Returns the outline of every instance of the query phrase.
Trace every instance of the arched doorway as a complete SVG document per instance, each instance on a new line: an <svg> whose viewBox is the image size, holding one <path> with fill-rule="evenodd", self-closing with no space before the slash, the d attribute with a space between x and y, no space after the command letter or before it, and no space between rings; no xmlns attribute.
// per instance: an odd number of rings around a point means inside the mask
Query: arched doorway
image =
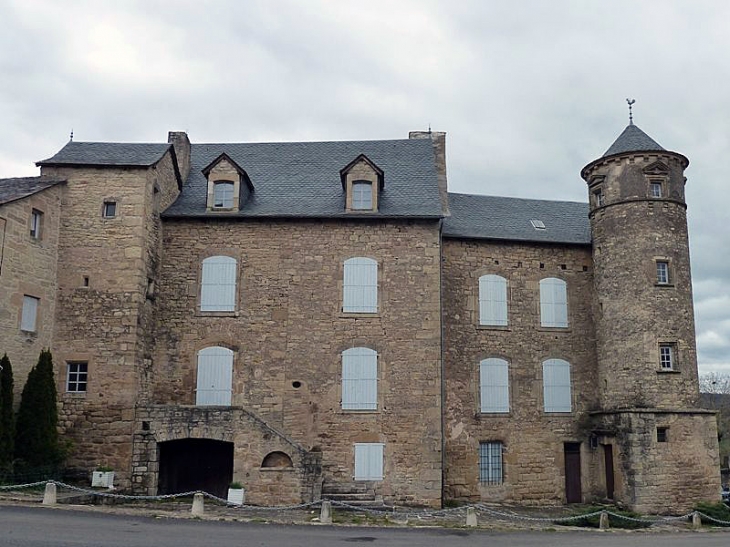
<svg viewBox="0 0 730 547"><path fill-rule="evenodd" d="M158 443L159 453L159 470L158 495L169 494L200 490L205 491L216 496L225 498L227 494L227 489L233 477L233 443L208 439L183 439Z"/></svg>

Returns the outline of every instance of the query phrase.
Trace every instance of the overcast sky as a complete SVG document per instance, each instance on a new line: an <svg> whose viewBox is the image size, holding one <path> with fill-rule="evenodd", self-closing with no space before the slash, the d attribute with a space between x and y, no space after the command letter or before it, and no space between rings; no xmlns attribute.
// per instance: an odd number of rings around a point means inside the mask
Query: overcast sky
<svg viewBox="0 0 730 547"><path fill-rule="evenodd" d="M187 130L192 142L405 139L409 130L446 130L449 189L458 192L586 202L588 190L579 175L581 167L603 154L628 123L626 97L636 98L634 122L664 147L689 156L687 192L700 371L730 371L730 245L726 237L730 215L725 200L730 128L730 1L690 0L543 0L308 0L132 1L0 0L0 178L38 174L33 162L49 157L64 145L72 128L75 141L165 142L168 130Z"/></svg>

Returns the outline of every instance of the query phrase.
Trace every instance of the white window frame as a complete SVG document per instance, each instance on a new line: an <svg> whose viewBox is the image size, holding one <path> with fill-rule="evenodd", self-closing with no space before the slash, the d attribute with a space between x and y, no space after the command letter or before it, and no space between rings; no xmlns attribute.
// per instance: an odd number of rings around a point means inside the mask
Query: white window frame
<svg viewBox="0 0 730 547"><path fill-rule="evenodd" d="M657 284L664 285L670 284L670 276L669 261L665 260L656 260L656 280Z"/></svg>
<svg viewBox="0 0 730 547"><path fill-rule="evenodd" d="M40 303L40 299L29 295L24 295L23 300L23 304L21 318L21 330L27 332L37 332L37 323L38 311Z"/></svg>
<svg viewBox="0 0 730 547"><path fill-rule="evenodd" d="M568 328L568 322L567 284L564 280L557 278L545 278L539 281L540 297L540 319L542 327L561 328Z"/></svg>
<svg viewBox="0 0 730 547"><path fill-rule="evenodd" d="M480 411L483 413L508 413L510 410L509 393L509 363L504 358L486 358L480 362Z"/></svg>
<svg viewBox="0 0 730 547"><path fill-rule="evenodd" d="M663 186L662 182L658 181L650 181L650 196L653 198L659 198L663 197Z"/></svg>
<svg viewBox="0 0 730 547"><path fill-rule="evenodd" d="M378 356L375 350L365 347L353 347L342 352L342 401L341 405L343 410L377 410L378 406Z"/></svg>
<svg viewBox="0 0 730 547"><path fill-rule="evenodd" d="M548 413L572 413L571 364L563 359L548 359L543 362L543 393L544 411Z"/></svg>
<svg viewBox="0 0 730 547"><path fill-rule="evenodd" d="M351 210L373 210L373 185L372 181L364 180L357 180L352 182L351 189L352 187L351 206Z"/></svg>
<svg viewBox="0 0 730 547"><path fill-rule="evenodd" d="M498 275L489 274L483 275L479 278L479 324L485 326L508 326L508 318L507 279Z"/></svg>
<svg viewBox="0 0 730 547"><path fill-rule="evenodd" d="M117 215L118 202L114 200L106 200L103 203L102 217L108 219L115 218Z"/></svg>
<svg viewBox="0 0 730 547"><path fill-rule="evenodd" d="M230 209L234 208L235 183L231 181L215 181L213 184L213 209Z"/></svg>
<svg viewBox="0 0 730 547"><path fill-rule="evenodd" d="M354 481L382 481L384 476L383 470L384 466L384 443L354 443Z"/></svg>
<svg viewBox="0 0 730 547"><path fill-rule="evenodd" d="M71 362L67 362L67 374L66 391L70 393L84 393L87 391L88 383L88 362L76 361Z"/></svg>
<svg viewBox="0 0 730 547"><path fill-rule="evenodd" d="M378 313L378 264L376 260L365 257L353 257L344 261L343 270L343 301L342 312L347 313Z"/></svg>
<svg viewBox="0 0 730 547"><path fill-rule="evenodd" d="M42 231L42 226L43 212L36 209L32 209L31 214L31 219L30 234L31 238L38 240L41 239Z"/></svg>
<svg viewBox="0 0 730 547"><path fill-rule="evenodd" d="M479 483L487 485L501 485L504 481L503 456L504 444L499 441L479 442Z"/></svg>
<svg viewBox="0 0 730 547"><path fill-rule="evenodd" d="M233 312L236 308L236 302L237 260L233 257L222 255L218 255L205 258L202 263L200 302L200 312Z"/></svg>
<svg viewBox="0 0 730 547"><path fill-rule="evenodd" d="M200 350L197 357L196 394L196 406L231 406L232 396L233 360L234 352L227 348L219 346L211 346Z"/></svg>
<svg viewBox="0 0 730 547"><path fill-rule="evenodd" d="M661 343L659 346L659 362L661 371L674 371L676 368L676 348L674 344L670 343Z"/></svg>

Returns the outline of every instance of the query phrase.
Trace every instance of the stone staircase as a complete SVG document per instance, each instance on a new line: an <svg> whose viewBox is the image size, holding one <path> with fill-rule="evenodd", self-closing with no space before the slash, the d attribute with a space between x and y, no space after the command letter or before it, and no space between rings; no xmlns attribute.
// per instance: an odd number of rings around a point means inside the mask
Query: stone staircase
<svg viewBox="0 0 730 547"><path fill-rule="evenodd" d="M371 485L367 482L335 483L325 481L322 485L322 499L326 499L358 507L376 507L383 506L384 502L382 497L377 495Z"/></svg>

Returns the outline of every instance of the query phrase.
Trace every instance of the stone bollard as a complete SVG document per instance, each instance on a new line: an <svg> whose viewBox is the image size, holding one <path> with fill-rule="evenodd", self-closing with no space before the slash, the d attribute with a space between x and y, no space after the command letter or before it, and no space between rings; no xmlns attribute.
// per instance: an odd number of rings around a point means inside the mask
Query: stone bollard
<svg viewBox="0 0 730 547"><path fill-rule="evenodd" d="M55 505L57 502L57 485L53 482L46 482L42 505Z"/></svg>
<svg viewBox="0 0 730 547"><path fill-rule="evenodd" d="M331 502L328 500L322 500L321 504L320 519L320 523L325 524L332 524L332 515Z"/></svg>
<svg viewBox="0 0 730 547"><path fill-rule="evenodd" d="M195 516L202 516L204 513L204 494L199 492L194 494L193 502L191 512Z"/></svg>
<svg viewBox="0 0 730 547"><path fill-rule="evenodd" d="M466 514L466 527L477 527L477 518L476 513L474 507L469 506L471 507L467 507Z"/></svg>
<svg viewBox="0 0 730 547"><path fill-rule="evenodd" d="M606 530L610 528L609 520L609 516L607 512L606 511L602 511L600 515L599 522L599 529L604 530Z"/></svg>
<svg viewBox="0 0 730 547"><path fill-rule="evenodd" d="M699 513L700 512L695 511L692 515L692 528L695 529L700 529L702 525L701 517Z"/></svg>

